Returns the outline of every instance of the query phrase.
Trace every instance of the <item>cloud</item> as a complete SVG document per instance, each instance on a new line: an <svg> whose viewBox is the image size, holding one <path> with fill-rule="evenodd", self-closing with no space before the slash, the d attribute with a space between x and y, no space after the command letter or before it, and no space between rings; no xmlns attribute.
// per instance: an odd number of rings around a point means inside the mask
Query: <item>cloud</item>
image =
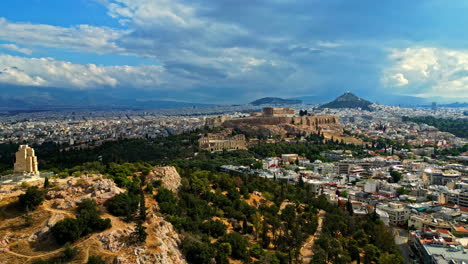
<svg viewBox="0 0 468 264"><path fill-rule="evenodd" d="M16 67L7 67L2 70L0 70L0 82L5 83L18 85L27 85L40 86L44 84L45 84L45 80L38 76L31 76Z"/></svg>
<svg viewBox="0 0 468 264"><path fill-rule="evenodd" d="M231 97L232 93L247 98L253 96L294 96L335 93L345 90L374 88L381 79L375 69L376 61L376 48L361 47L366 41L359 39L353 42L346 39L337 39L336 35L349 37L351 31L356 29L356 24L343 28L341 18L347 22L368 25L367 20L357 19L345 8L333 1L329 5L319 1L300 0L291 2L280 0L273 1L229 0L210 1L202 0L96 0L107 9L107 14L122 24L119 28L115 28L85 25L57 26L8 21L0 17L0 39L19 44L57 48L63 50L102 54L114 54L138 57L153 60L156 65L132 67L112 66L107 67L75 64L46 58L24 60L21 64L8 62L8 67L16 67L29 77L25 82L34 83L36 76L44 81L35 85L63 87L77 89L93 89L105 86L126 89L148 89L174 91L196 91L213 100L223 96L232 100L243 100ZM9 76L8 82L20 80ZM48 71L51 66L57 73L53 74ZM362 18L360 8L355 16ZM338 16L322 16L334 12ZM398 77L398 71L389 76ZM408 79L395 79L401 83ZM80 71L87 72L80 76Z"/></svg>
<svg viewBox="0 0 468 264"><path fill-rule="evenodd" d="M32 54L32 50L25 48L21 48L14 44L1 44L0 47L3 48L13 51L21 53L28 55L30 55Z"/></svg>
<svg viewBox="0 0 468 264"><path fill-rule="evenodd" d="M385 70L383 81L389 89L398 88L401 93L412 94L416 94L425 97L433 96L450 97L454 98L459 97L468 97L468 50L456 50L432 47L412 47L404 49L396 49L391 51L389 58L392 65Z"/></svg>
<svg viewBox="0 0 468 264"><path fill-rule="evenodd" d="M127 31L108 28L106 27L99 27L87 25L79 25L70 27L69 28L42 24L20 23L14 23L0 17L0 39L22 44L66 49L70 50L102 54L109 53L123 53L123 49L119 47L116 41L123 35L127 33Z"/></svg>
<svg viewBox="0 0 468 264"><path fill-rule="evenodd" d="M317 44L322 47L329 48L334 48L342 46L340 45L342 44L331 42L319 41Z"/></svg>
<svg viewBox="0 0 468 264"><path fill-rule="evenodd" d="M392 86L396 86L398 87L407 85L409 82L402 73L396 73L388 78L387 82L391 84Z"/></svg>
<svg viewBox="0 0 468 264"><path fill-rule="evenodd" d="M0 55L0 82L4 83L35 86L50 87L57 87L73 89L92 89L106 87L124 87L157 88L169 80L171 76L165 73L163 68L159 66L107 66L105 67L92 64L84 65L61 61L50 58L25 58L6 55Z"/></svg>

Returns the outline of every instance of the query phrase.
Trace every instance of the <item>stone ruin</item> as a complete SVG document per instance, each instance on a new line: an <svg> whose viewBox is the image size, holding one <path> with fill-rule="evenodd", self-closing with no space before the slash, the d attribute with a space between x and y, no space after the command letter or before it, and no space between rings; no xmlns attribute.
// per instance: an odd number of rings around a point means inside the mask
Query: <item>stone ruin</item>
<svg viewBox="0 0 468 264"><path fill-rule="evenodd" d="M26 145L21 145L17 153L16 154L16 161L14 165L14 174L17 175L22 175L39 176L39 173L37 160L34 149Z"/></svg>

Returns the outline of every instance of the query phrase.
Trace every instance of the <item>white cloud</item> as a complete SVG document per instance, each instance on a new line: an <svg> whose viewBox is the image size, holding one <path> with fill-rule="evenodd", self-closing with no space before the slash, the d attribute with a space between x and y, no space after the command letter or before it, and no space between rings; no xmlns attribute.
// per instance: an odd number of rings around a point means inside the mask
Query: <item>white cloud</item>
<svg viewBox="0 0 468 264"><path fill-rule="evenodd" d="M468 50L455 50L431 47L414 47L405 49L397 49L392 51L389 57L392 62L391 66L385 70L383 79L388 88L399 88L401 93L414 94L418 94L421 96L464 97L468 97Z"/></svg>
<svg viewBox="0 0 468 264"><path fill-rule="evenodd" d="M109 15L115 18L123 19L124 22L132 21L136 24L147 27L157 25L159 26L164 25L168 26L168 25L180 27L196 27L200 25L201 21L195 17L195 10L193 7L179 3L173 0L110 0L105 2L109 11Z"/></svg>
<svg viewBox="0 0 468 264"><path fill-rule="evenodd" d="M25 58L6 55L0 55L0 82L12 84L51 87L60 87L74 89L88 89L104 87L130 87L155 88L166 83L171 76L165 73L163 68L159 66L140 66L136 67L126 66L97 66L93 64L84 65L61 61L50 58Z"/></svg>
<svg viewBox="0 0 468 264"><path fill-rule="evenodd" d="M247 19L220 19L220 12L241 12L237 10L221 10L218 4L201 1L171 0L97 0L106 7L110 16L121 22L126 30L84 25L65 27L38 24L11 22L0 17L0 39L22 44L101 54L115 54L135 56L155 60L161 66L144 66L136 67L122 66L106 67L74 64L50 59L30 59L14 63L8 62L5 67L17 67L31 79L24 78L25 82L34 85L89 89L103 86L152 89L192 89L202 87L214 87L227 93L233 90L247 92L253 89L267 93L284 93L284 87L294 87L308 93L324 74L315 74L316 69L301 64L310 63L325 50L330 55L342 44L309 38L302 34L297 38L293 38L294 32L280 32L276 29L269 31L259 27L253 20L246 24ZM269 13L260 19L274 22L277 17L277 13ZM9 76L8 81L13 82L18 79ZM34 82L34 77L41 78L42 82ZM3 65L0 58L0 71Z"/></svg>
<svg viewBox="0 0 468 264"><path fill-rule="evenodd" d="M116 42L121 36L129 32L105 27L98 27L87 25L79 25L67 28L42 24L20 23L14 23L0 17L0 39L22 44L31 45L35 45L47 47L60 48L85 52L100 53L98 54L109 53L114 53L123 52L123 49L118 46Z"/></svg>
<svg viewBox="0 0 468 264"><path fill-rule="evenodd" d="M16 67L7 67L0 71L0 82L5 83L17 85L27 85L40 86L44 84L46 82L41 77L37 76L31 76Z"/></svg>
<svg viewBox="0 0 468 264"><path fill-rule="evenodd" d="M328 48L333 48L340 47L341 45L341 44L333 42L319 41L317 44L318 46Z"/></svg>
<svg viewBox="0 0 468 264"><path fill-rule="evenodd" d="M4 48L9 50L21 53L28 55L30 55L32 54L32 50L25 48L21 48L14 44L2 44L1 43L0 48Z"/></svg>
<svg viewBox="0 0 468 264"><path fill-rule="evenodd" d="M387 80L391 85L399 87L400 86L404 86L408 84L409 82L402 73L398 73L389 77L389 79Z"/></svg>

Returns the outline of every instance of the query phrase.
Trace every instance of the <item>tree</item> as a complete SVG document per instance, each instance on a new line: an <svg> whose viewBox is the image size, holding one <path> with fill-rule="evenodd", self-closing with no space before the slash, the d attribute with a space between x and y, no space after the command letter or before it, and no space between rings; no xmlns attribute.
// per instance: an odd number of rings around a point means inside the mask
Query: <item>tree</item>
<svg viewBox="0 0 468 264"><path fill-rule="evenodd" d="M143 243L145 242L148 235L146 231L146 226L145 228L142 224L142 221L138 221L136 225L135 230L132 234L132 235L137 243Z"/></svg>
<svg viewBox="0 0 468 264"><path fill-rule="evenodd" d="M200 228L202 231L203 232L215 238L223 236L226 234L226 226L221 221L217 220L209 220L201 224Z"/></svg>
<svg viewBox="0 0 468 264"><path fill-rule="evenodd" d="M351 201L348 197L348 199L346 204L346 208L350 216L353 216L354 213Z"/></svg>
<svg viewBox="0 0 468 264"><path fill-rule="evenodd" d="M77 240L81 237L82 232L82 228L80 226L79 222L75 219L69 218L67 218L61 221L60 221L51 228L51 231L53 235L57 241L58 242L63 244L69 242L73 242Z"/></svg>
<svg viewBox="0 0 468 264"><path fill-rule="evenodd" d="M248 256L246 254L248 243L240 234L236 232L232 232L227 235L223 238L223 241L230 244L232 249L232 255L231 253L232 258L240 260L244 259Z"/></svg>
<svg viewBox="0 0 468 264"><path fill-rule="evenodd" d="M103 257L97 256L89 256L87 263L88 264L106 264L106 261L101 258Z"/></svg>
<svg viewBox="0 0 468 264"><path fill-rule="evenodd" d="M311 261L311 264L327 264L326 258L327 260L327 254L325 250L318 246L319 247L315 247L314 245L314 254Z"/></svg>
<svg viewBox="0 0 468 264"><path fill-rule="evenodd" d="M184 239L181 246L183 254L189 263L212 263L216 256L216 253L213 247L208 243L203 242L191 236Z"/></svg>
<svg viewBox="0 0 468 264"><path fill-rule="evenodd" d="M65 248L65 250L63 252L62 259L67 262L72 260L77 256L78 252L78 248L74 247L70 247L68 244Z"/></svg>
<svg viewBox="0 0 468 264"><path fill-rule="evenodd" d="M356 261L357 264L360 264L360 251L356 241L352 240L349 246L348 247L348 251L350 255L352 261Z"/></svg>
<svg viewBox="0 0 468 264"><path fill-rule="evenodd" d="M397 189L398 196L399 195L407 195L409 194L409 190L405 189L407 188L401 187Z"/></svg>
<svg viewBox="0 0 468 264"><path fill-rule="evenodd" d="M64 244L68 242L73 242L79 239L80 237L85 236L91 233L98 232L102 231L111 227L110 219L101 219L97 211L97 205L95 201L91 199L84 199L78 206L78 214L77 218L66 218L63 220L56 223L51 229L53 235L57 242Z"/></svg>
<svg viewBox="0 0 468 264"><path fill-rule="evenodd" d="M44 185L44 189L46 189L50 187L49 178L47 177L45 177Z"/></svg>
<svg viewBox="0 0 468 264"><path fill-rule="evenodd" d="M365 264L369 264L377 259L380 251L379 250L377 247L371 244L369 244L364 247L364 254L365 252L364 258L364 262Z"/></svg>
<svg viewBox="0 0 468 264"><path fill-rule="evenodd" d="M20 195L19 198L19 202L22 208L26 210L27 207L29 210L33 210L43 202L45 198L45 193L42 189L41 191L37 186L31 186L33 187L28 187L25 193Z"/></svg>
<svg viewBox="0 0 468 264"><path fill-rule="evenodd" d="M382 264L403 264L404 262L404 260L402 256L400 256L393 254L387 253L383 253L378 259L377 263Z"/></svg>
<svg viewBox="0 0 468 264"><path fill-rule="evenodd" d="M262 218L261 214L257 211L252 216L252 221L255 232L256 240L258 240L259 234L263 233L262 232L262 229L263 225Z"/></svg>
<svg viewBox="0 0 468 264"><path fill-rule="evenodd" d="M264 219L262 225L263 225L262 230L262 234L261 239L263 248L268 248L270 244L270 238L268 234L269 228L268 224L266 220L267 219Z"/></svg>
<svg viewBox="0 0 468 264"><path fill-rule="evenodd" d="M143 190L141 190L140 194L139 213L139 217L141 221L145 221L146 219L146 211L145 196Z"/></svg>
<svg viewBox="0 0 468 264"><path fill-rule="evenodd" d="M125 193L117 194L111 199L107 202L107 208L112 215L117 216L124 216L128 218L130 220L137 210L138 206L138 201L137 197L133 194L127 192Z"/></svg>
<svg viewBox="0 0 468 264"><path fill-rule="evenodd" d="M392 178L392 182L396 183L400 181L402 178L402 174L399 172L395 170L391 170L390 173L390 174Z"/></svg>
<svg viewBox="0 0 468 264"><path fill-rule="evenodd" d="M228 243L218 243L216 249L216 263L223 264L229 264L229 262L228 258L232 253L232 249L230 244Z"/></svg>

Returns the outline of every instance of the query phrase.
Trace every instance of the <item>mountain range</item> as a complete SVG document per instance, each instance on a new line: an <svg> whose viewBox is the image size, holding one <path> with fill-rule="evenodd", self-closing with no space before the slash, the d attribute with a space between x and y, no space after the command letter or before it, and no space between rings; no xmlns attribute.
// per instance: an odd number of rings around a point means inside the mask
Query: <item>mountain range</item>
<svg viewBox="0 0 468 264"><path fill-rule="evenodd" d="M157 93L150 91L142 91L132 94L120 93L119 91L111 92L105 89L91 90L67 90L55 88L49 88L0 86L0 110L37 109L57 110L62 109L78 109L82 108L91 109L148 109L171 108L199 106L212 106L213 104L194 103L169 100L158 98Z"/></svg>
<svg viewBox="0 0 468 264"><path fill-rule="evenodd" d="M201 106L213 106L217 104L180 101L169 99L173 95L169 94L162 94L158 91L146 90L133 91L118 89L106 88L91 90L69 90L58 88L46 87L18 86L4 85L0 84L0 111L40 109L39 110L83 109L150 109L171 108ZM436 98L423 98L411 96L393 95L389 94L383 95L379 95L370 93L365 95L366 98L378 104L395 105L404 107L425 106L430 106L432 102L445 102ZM307 96L301 96L290 98L267 97L256 100L250 103L254 105L268 104L273 105L298 104L304 103L309 104L320 104L326 102L332 101L334 95L330 93ZM466 107L467 103L441 104L437 106L444 107Z"/></svg>

